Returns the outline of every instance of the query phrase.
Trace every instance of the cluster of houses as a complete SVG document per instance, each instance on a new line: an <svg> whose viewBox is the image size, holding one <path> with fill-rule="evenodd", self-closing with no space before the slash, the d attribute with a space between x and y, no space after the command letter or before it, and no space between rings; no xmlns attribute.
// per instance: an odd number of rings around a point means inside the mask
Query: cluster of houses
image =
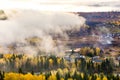
<svg viewBox="0 0 120 80"><path fill-rule="evenodd" d="M72 53L67 53L66 57L65 55L64 58L64 59L70 62L75 62L75 60L84 59L86 59L86 56L83 55L76 52ZM91 58L92 62L96 62L97 63L102 62L102 59L101 61L100 56L95 56Z"/></svg>
<svg viewBox="0 0 120 80"><path fill-rule="evenodd" d="M120 56L119 57L118 55L117 60L120 61Z"/></svg>
<svg viewBox="0 0 120 80"><path fill-rule="evenodd" d="M75 62L76 58L77 60L82 59L86 59L86 56L85 56L81 54L76 52L72 53L70 53L70 52L65 55L67 56L64 56L64 59L70 62ZM99 63L101 63L103 59L102 60L100 56L94 56L92 57L91 58L92 62ZM119 63L120 59L120 56L116 57L116 59ZM106 59L106 57L103 58Z"/></svg>

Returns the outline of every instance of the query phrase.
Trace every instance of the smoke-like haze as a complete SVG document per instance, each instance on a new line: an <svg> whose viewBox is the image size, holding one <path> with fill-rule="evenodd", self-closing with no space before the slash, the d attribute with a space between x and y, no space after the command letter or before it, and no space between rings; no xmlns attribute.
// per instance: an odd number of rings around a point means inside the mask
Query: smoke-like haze
<svg viewBox="0 0 120 80"><path fill-rule="evenodd" d="M109 29L104 26L100 28L99 27L99 31L102 33L99 35L100 40L99 38L99 42L101 42L101 44L112 44L112 41L113 39L110 33Z"/></svg>
<svg viewBox="0 0 120 80"><path fill-rule="evenodd" d="M94 47L101 47L99 48L103 49L103 47L110 46L108 45L112 44L113 39L111 34L109 28L108 28L105 26L98 26L96 29L97 35L93 32L92 36L96 37L96 38L98 42L95 44L94 43Z"/></svg>
<svg viewBox="0 0 120 80"><path fill-rule="evenodd" d="M0 27L1 25L0 32L0 45L5 46L9 44L17 42L18 43L23 43L27 46L19 47L18 51L19 50L22 50L27 52L25 53L33 52L31 53L36 53L37 50L38 49L41 49L47 52L55 51L61 51L65 48L64 44L61 43L61 41L55 41L59 43L56 47L55 42L53 39L53 35L59 35L63 38L65 39L69 39L69 38L66 33L66 31L72 31L79 30L81 26L85 23L85 19L84 18L72 13L67 13L59 12L61 13L55 12L41 12L30 10L18 10L14 11L10 10L6 10L5 12L8 17L8 20L0 20ZM33 37L36 36L40 38L41 40L40 44L37 45L37 49L30 45L27 43L26 43L25 39L32 37Z"/></svg>

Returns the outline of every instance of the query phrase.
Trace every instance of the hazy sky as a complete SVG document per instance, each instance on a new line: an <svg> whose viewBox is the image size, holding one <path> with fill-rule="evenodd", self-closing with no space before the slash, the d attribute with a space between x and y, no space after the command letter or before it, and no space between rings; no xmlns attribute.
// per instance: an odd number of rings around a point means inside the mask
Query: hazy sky
<svg viewBox="0 0 120 80"><path fill-rule="evenodd" d="M35 10L48 11L64 11L68 12L68 11L72 12L70 11L79 12L77 11L83 12L98 11L120 11L120 0L0 0L0 8L3 9L16 9L14 8L23 9L31 9Z"/></svg>

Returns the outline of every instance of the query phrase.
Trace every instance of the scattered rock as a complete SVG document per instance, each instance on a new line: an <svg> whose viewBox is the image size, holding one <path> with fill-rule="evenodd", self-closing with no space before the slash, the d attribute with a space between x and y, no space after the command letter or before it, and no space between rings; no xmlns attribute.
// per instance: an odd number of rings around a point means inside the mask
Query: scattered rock
<svg viewBox="0 0 120 80"><path fill-rule="evenodd" d="M3 10L0 10L0 20L6 20L7 18L7 17Z"/></svg>

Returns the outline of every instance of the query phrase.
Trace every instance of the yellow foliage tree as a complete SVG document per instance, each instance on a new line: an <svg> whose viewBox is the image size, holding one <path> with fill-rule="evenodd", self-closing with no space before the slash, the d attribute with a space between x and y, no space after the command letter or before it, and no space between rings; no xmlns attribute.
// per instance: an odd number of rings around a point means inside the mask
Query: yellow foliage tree
<svg viewBox="0 0 120 80"><path fill-rule="evenodd" d="M108 80L106 76L105 77L104 75L103 80Z"/></svg>
<svg viewBox="0 0 120 80"><path fill-rule="evenodd" d="M49 59L49 67L50 69L53 65L53 59Z"/></svg>
<svg viewBox="0 0 120 80"><path fill-rule="evenodd" d="M46 80L45 75L41 74L38 76L39 80Z"/></svg>
<svg viewBox="0 0 120 80"><path fill-rule="evenodd" d="M96 55L99 55L100 53L100 48L98 47L96 47Z"/></svg>
<svg viewBox="0 0 120 80"><path fill-rule="evenodd" d="M56 75L52 75L47 79L50 80L57 80Z"/></svg>

